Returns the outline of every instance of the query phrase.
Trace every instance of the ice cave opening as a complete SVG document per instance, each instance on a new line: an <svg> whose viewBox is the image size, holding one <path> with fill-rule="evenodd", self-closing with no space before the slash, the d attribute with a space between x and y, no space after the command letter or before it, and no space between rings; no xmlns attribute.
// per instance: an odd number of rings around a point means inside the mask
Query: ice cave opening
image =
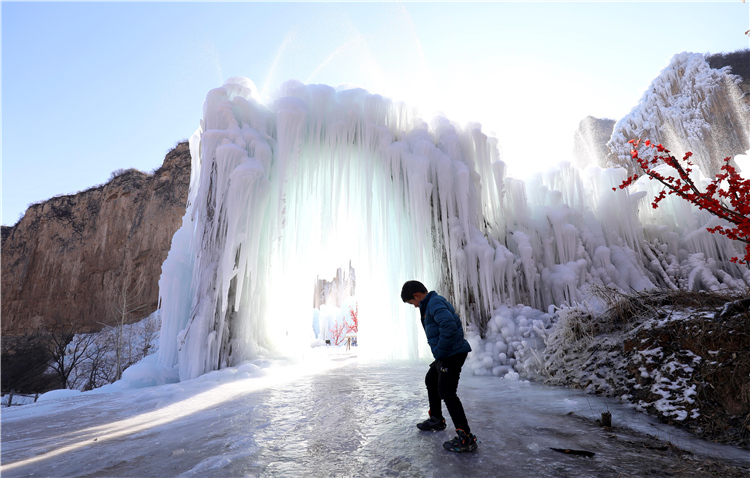
<svg viewBox="0 0 750 478"><path fill-rule="evenodd" d="M165 263L161 283L163 337L178 337L161 345L160 362L179 364L181 378L188 378L256 356L260 351L291 351L305 349L314 338L309 290L321 273L338 264L350 264L357 270L358 340L361 354L384 358L415 358L419 355L417 317L398 297L402 282L417 277L429 284L441 283L443 259L431 204L433 183L429 175L430 161L425 155L440 153L426 125L403 106L359 89L339 91L325 85L284 84L282 96L269 107L260 104L254 85L247 79L233 79L208 94L200 130L190 139L193 164L188 210ZM446 174L453 175L451 159L445 156ZM468 182L468 171L464 168L462 180Z"/></svg>

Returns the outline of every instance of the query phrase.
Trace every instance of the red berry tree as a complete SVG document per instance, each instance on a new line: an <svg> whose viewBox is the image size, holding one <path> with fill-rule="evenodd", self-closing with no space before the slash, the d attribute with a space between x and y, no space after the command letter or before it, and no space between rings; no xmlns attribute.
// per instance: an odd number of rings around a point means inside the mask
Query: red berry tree
<svg viewBox="0 0 750 478"><path fill-rule="evenodd" d="M650 180L657 180L665 187L653 200L652 207L657 208L660 202L668 195L674 194L691 203L730 223L733 227L718 226L706 229L712 233L717 233L746 244L744 258L732 257L731 262L737 263L741 261L750 266L750 179L743 179L730 163L730 157L725 158L720 173L714 177L704 191L699 190L690 177L694 164L689 160L693 153L687 152L683 158L684 166L661 144L655 145L648 140L642 144L650 153L651 159L643 158L638 148L641 143L640 139L630 141L634 146L630 154ZM662 162L676 171L678 177L663 175L653 169ZM632 184L640 175L635 174L623 181L619 186L621 190ZM725 180L729 186L725 189L720 186Z"/></svg>

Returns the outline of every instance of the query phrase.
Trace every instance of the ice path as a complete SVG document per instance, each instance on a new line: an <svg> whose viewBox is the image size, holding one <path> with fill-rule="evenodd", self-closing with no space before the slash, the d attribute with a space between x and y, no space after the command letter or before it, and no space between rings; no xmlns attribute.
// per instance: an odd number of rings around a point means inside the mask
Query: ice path
<svg viewBox="0 0 750 478"><path fill-rule="evenodd" d="M631 444L642 439L625 429L608 432L593 425L590 419L608 407L613 413L613 424L624 424L666 438L686 449L691 449L700 461L702 453L729 455L735 462L750 466L750 452L687 439L680 431L654 424L646 417L613 403L575 391L485 377L463 377L459 389L474 431L481 441L478 453L458 455L444 451L440 444L451 436L449 432L421 433L413 425L424 415L426 399L422 384L425 365L379 365L360 363L356 357L341 356L320 374L295 373L282 374L272 368L265 376L237 374L229 381L226 374L176 384L113 394L91 394L2 411L2 477L24 476L251 476L274 477L307 476L450 476L577 477L642 476L651 470L666 470L671 463L664 453ZM574 457L554 452L549 447L582 449L596 452L594 459Z"/></svg>

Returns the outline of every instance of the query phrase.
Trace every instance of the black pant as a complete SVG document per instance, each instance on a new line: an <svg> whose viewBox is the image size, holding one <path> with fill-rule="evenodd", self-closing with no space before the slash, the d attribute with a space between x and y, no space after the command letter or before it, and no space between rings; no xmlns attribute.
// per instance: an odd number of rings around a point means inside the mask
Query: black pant
<svg viewBox="0 0 750 478"><path fill-rule="evenodd" d="M442 418L441 398L444 401L456 429L462 429L468 434L470 430L461 401L457 395L458 384L462 367L467 357L468 353L461 353L447 357L440 361L436 360L431 365L425 377L431 416L438 418Z"/></svg>

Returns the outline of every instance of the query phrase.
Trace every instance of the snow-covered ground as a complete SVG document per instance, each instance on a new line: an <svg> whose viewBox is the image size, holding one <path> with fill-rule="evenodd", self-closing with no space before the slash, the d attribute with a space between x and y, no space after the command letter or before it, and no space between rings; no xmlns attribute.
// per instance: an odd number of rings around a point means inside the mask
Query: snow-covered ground
<svg viewBox="0 0 750 478"><path fill-rule="evenodd" d="M750 323L742 305L742 292L735 296L679 291L655 290L638 294L622 295L603 313L594 313L582 307L559 310L554 329L545 338L546 348L542 350L544 383L581 388L587 392L616 397L656 416L666 423L676 424L705 439L728 443L748 449L747 415L750 363L748 359Z"/></svg>
<svg viewBox="0 0 750 478"><path fill-rule="evenodd" d="M341 348L318 348L318 357L301 364L260 361L218 371L179 383L104 393L87 392L2 411L2 476L257 476L272 477L305 476L509 476L518 477L563 476L590 477L643 476L651 470L695 470L717 459L750 469L750 451L702 442L613 401L571 390L517 380L464 375L458 388L473 430L480 442L477 453L457 455L444 450L440 444L451 437L451 432L421 432L413 425L425 417L427 407L423 379L427 363L368 363ZM653 435L693 453L680 457L667 447L657 447L645 434ZM592 422L608 409L612 414L613 430L598 427ZM566 455L550 448L594 451L593 458Z"/></svg>

